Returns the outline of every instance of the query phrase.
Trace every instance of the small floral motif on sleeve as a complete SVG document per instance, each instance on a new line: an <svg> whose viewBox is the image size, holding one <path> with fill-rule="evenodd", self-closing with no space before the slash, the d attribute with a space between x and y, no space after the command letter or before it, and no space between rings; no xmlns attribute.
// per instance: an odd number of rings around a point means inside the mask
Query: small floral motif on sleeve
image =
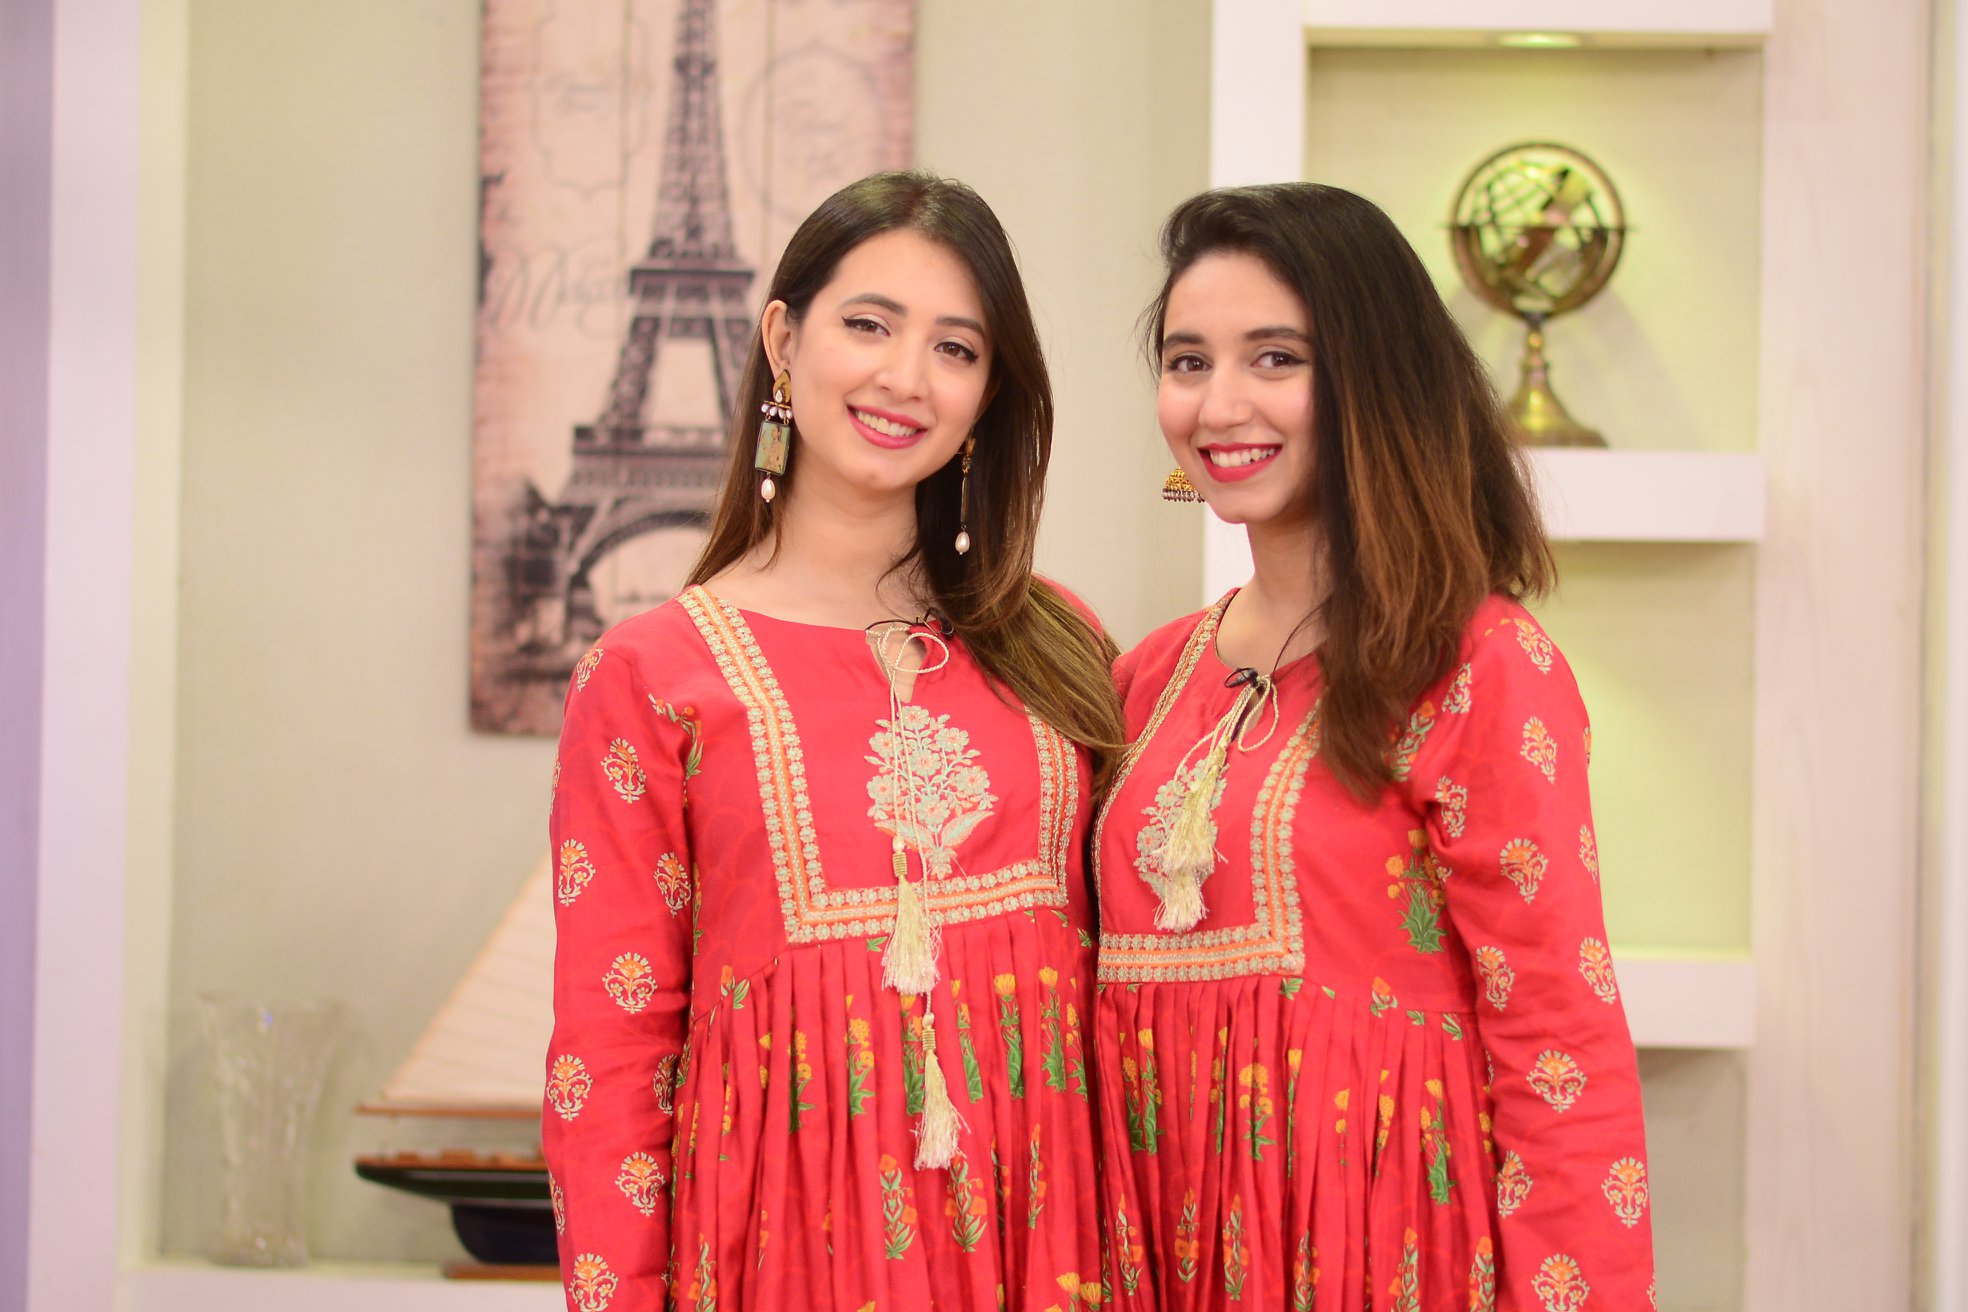
<svg viewBox="0 0 1968 1312"><path fill-rule="evenodd" d="M665 904L673 915L681 914L690 901L692 890L690 874L681 858L673 853L664 853L657 860L654 878Z"/></svg>
<svg viewBox="0 0 1968 1312"><path fill-rule="evenodd" d="M1535 1183L1516 1151L1506 1151L1496 1177L1497 1209L1500 1218L1508 1218L1526 1201Z"/></svg>
<svg viewBox="0 0 1968 1312"><path fill-rule="evenodd" d="M1524 725L1521 752L1523 758L1538 768L1548 782L1555 782L1557 761L1557 744L1540 718L1532 715Z"/></svg>
<svg viewBox="0 0 1968 1312"><path fill-rule="evenodd" d="M618 1279L603 1258L593 1253L582 1253L574 1260L571 1277L567 1286L571 1306L577 1312L604 1312L618 1288Z"/></svg>
<svg viewBox="0 0 1968 1312"><path fill-rule="evenodd" d="M565 1234L566 1214L564 1192L550 1171L548 1177L551 1207L557 1234Z"/></svg>
<svg viewBox="0 0 1968 1312"><path fill-rule="evenodd" d="M1590 1290L1579 1264L1568 1255L1558 1254L1545 1259L1533 1281L1533 1289L1543 1301L1545 1312L1576 1312L1585 1306Z"/></svg>
<svg viewBox="0 0 1968 1312"><path fill-rule="evenodd" d="M1650 1195L1646 1165L1636 1158L1628 1156L1619 1159L1612 1163L1602 1189L1618 1220L1629 1229L1636 1226L1649 1205Z"/></svg>
<svg viewBox="0 0 1968 1312"><path fill-rule="evenodd" d="M561 1055L553 1060L547 1085L547 1094L550 1104L564 1120L573 1120L578 1116L592 1090L593 1081L581 1058L570 1055Z"/></svg>
<svg viewBox="0 0 1968 1312"><path fill-rule="evenodd" d="M1465 663L1458 670L1442 703L1442 711L1446 714L1467 714L1471 708L1472 666Z"/></svg>
<svg viewBox="0 0 1968 1312"><path fill-rule="evenodd" d="M1506 1009L1515 980L1515 973L1501 948L1491 945L1477 947L1474 957L1475 970L1483 986L1485 999L1499 1012Z"/></svg>
<svg viewBox="0 0 1968 1312"><path fill-rule="evenodd" d="M1562 1113L1574 1106L1587 1084L1586 1074L1572 1057L1554 1049L1547 1049L1539 1055L1527 1077L1532 1087L1555 1111Z"/></svg>
<svg viewBox="0 0 1968 1312"><path fill-rule="evenodd" d="M1397 783L1409 779L1415 759L1435 723L1436 707L1432 701L1424 701L1411 715L1395 745L1390 760L1390 775Z"/></svg>
<svg viewBox="0 0 1968 1312"><path fill-rule="evenodd" d="M638 1152L629 1155L622 1163L615 1183L630 1203L644 1216L653 1216L659 1193L664 1182L662 1172L655 1158L648 1153Z"/></svg>
<svg viewBox="0 0 1968 1312"><path fill-rule="evenodd" d="M1460 839L1465 831L1468 790L1445 776L1438 780L1435 792L1435 800L1441 808L1442 822L1445 833L1452 839Z"/></svg>
<svg viewBox="0 0 1968 1312"><path fill-rule="evenodd" d="M560 851L556 896L563 906L571 906L594 878L595 868L589 858L584 844L577 840L570 839L563 842Z"/></svg>
<svg viewBox="0 0 1968 1312"><path fill-rule="evenodd" d="M1579 832L1579 858L1596 884L1600 877L1599 861L1595 837L1589 825L1581 825Z"/></svg>
<svg viewBox="0 0 1968 1312"><path fill-rule="evenodd" d="M656 986L653 969L648 959L640 953L624 953L614 960L604 979L604 987L610 998L632 1015L641 1012L655 996Z"/></svg>
<svg viewBox="0 0 1968 1312"><path fill-rule="evenodd" d="M1500 868L1505 877L1516 886L1526 902L1531 903L1548 869L1548 860L1531 840L1519 838L1508 842L1500 853Z"/></svg>
<svg viewBox="0 0 1968 1312"><path fill-rule="evenodd" d="M605 776L609 779L617 794L624 802L633 804L645 796L647 780L646 775L640 764L634 746L624 738L616 738L611 741L608 751L602 758L601 765Z"/></svg>
<svg viewBox="0 0 1968 1312"><path fill-rule="evenodd" d="M1589 937L1581 942L1579 953L1579 969L1582 976L1598 998L1609 1005L1617 1002L1619 995L1610 953L1605 943L1597 938Z"/></svg>
<svg viewBox="0 0 1968 1312"><path fill-rule="evenodd" d="M1511 621L1515 628L1518 643L1540 672L1548 674L1552 668L1554 651L1552 642L1534 622L1522 618Z"/></svg>
<svg viewBox="0 0 1968 1312"><path fill-rule="evenodd" d="M1589 724L1583 729L1582 742L1582 756L1585 766L1589 769L1591 764L1593 747L1593 731Z"/></svg>
<svg viewBox="0 0 1968 1312"><path fill-rule="evenodd" d="M575 668L573 678L577 690L584 690L603 657L603 649L597 644L589 649L581 658Z"/></svg>

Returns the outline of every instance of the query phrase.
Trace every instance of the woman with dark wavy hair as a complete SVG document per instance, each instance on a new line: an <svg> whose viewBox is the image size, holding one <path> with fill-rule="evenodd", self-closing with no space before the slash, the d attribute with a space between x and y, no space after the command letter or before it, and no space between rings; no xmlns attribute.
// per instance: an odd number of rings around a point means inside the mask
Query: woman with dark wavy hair
<svg viewBox="0 0 1968 1312"><path fill-rule="evenodd" d="M1107 640L1071 599L1031 573L1053 419L1047 370L1008 240L988 207L967 187L919 173L864 178L828 199L794 234L774 275L730 432L731 463L704 553L680 596L607 632L574 672L560 748L551 832L558 857L555 1022L544 1123L571 1308L1046 1308L1097 1282L1100 1262L1092 1107L1079 1029L1092 1001L1092 908L1083 859L1092 785L1121 735Z"/></svg>
<svg viewBox="0 0 1968 1312"><path fill-rule="evenodd" d="M1107 1143L1116 1292L1123 1307L1429 1311L1643 1309L1653 1294L1646 1161L1636 1061L1607 951L1587 786L1591 730L1570 670L1522 603L1548 589L1554 570L1525 472L1490 384L1408 244L1376 206L1342 189L1297 183L1209 192L1178 206L1163 230L1167 279L1148 316L1162 432L1178 464L1167 489L1246 529L1255 569L1247 586L1153 634L1118 663L1130 744L1095 826L1101 932L1096 1037Z"/></svg>

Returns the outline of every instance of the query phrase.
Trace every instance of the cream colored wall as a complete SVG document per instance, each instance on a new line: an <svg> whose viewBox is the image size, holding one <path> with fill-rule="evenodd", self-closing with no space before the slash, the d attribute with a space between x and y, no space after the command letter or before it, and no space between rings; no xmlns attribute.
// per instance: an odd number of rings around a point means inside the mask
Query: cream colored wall
<svg viewBox="0 0 1968 1312"><path fill-rule="evenodd" d="M154 525L180 523L182 590L176 621L175 790L170 888L170 1081L161 1228L166 1249L196 1247L212 1202L207 1109L199 1092L191 1005L202 988L340 997L350 1010L347 1039L327 1094L310 1196L317 1254L429 1258L454 1254L440 1209L355 1181L348 1158L376 1139L347 1109L378 1090L514 893L543 841L548 742L473 735L466 724L470 392L475 216L477 13L475 0L353 0L327 7L189 0L188 20L157 4L146 18L187 24L181 515L166 469L146 496ZM1199 584L1198 521L1155 500L1164 462L1130 329L1153 284L1153 231L1161 213L1203 181L1207 51L1205 8L1173 0L995 4L988 14L944 0L923 0L919 22L919 159L976 185L996 206L1018 245L1053 363L1061 423L1041 567L1086 594L1124 641L1192 604ZM170 390L158 390L150 419L169 428ZM173 738L162 710L150 741Z"/></svg>

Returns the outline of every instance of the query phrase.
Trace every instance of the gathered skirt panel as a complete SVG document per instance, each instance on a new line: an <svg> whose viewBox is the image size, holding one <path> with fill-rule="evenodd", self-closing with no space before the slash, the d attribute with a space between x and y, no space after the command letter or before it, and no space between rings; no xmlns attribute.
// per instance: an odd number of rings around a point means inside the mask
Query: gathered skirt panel
<svg viewBox="0 0 1968 1312"><path fill-rule="evenodd" d="M1458 1013L1399 1010L1389 998L1348 996L1303 979L1251 976L1216 982L1100 986L1094 1041L1101 1083L1116 1302L1130 1308L1412 1311L1486 1309L1494 1299L1492 1106L1483 1053Z"/></svg>
<svg viewBox="0 0 1968 1312"><path fill-rule="evenodd" d="M1081 1036L1093 958L1082 937L1056 912L1040 909L954 929L944 936L939 984L928 998L900 995L881 986L881 940L848 940L794 948L752 978L722 980L718 1002L696 1018L679 1087L671 1295L680 1309L878 1308L901 1312L1069 1308L1099 1301L1100 1241L1091 1075ZM957 1155L947 1168L915 1168L916 1134L930 1062L937 1064L962 1123Z"/></svg>

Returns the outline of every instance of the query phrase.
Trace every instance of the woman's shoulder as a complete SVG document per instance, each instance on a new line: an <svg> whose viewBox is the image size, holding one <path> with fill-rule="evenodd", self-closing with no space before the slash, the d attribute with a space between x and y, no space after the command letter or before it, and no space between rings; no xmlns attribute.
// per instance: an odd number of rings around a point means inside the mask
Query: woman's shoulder
<svg viewBox="0 0 1968 1312"><path fill-rule="evenodd" d="M1499 592L1488 596L1478 606L1464 627L1461 643L1460 661L1467 664L1490 665L1500 662L1529 660L1531 667L1542 674L1562 665L1562 657L1549 635L1520 599Z"/></svg>
<svg viewBox="0 0 1968 1312"><path fill-rule="evenodd" d="M702 611L709 598L698 589L688 589L665 602L613 624L595 641L584 660L592 664L618 660L647 684L658 673L671 672L705 654L706 649L697 627L696 612Z"/></svg>

